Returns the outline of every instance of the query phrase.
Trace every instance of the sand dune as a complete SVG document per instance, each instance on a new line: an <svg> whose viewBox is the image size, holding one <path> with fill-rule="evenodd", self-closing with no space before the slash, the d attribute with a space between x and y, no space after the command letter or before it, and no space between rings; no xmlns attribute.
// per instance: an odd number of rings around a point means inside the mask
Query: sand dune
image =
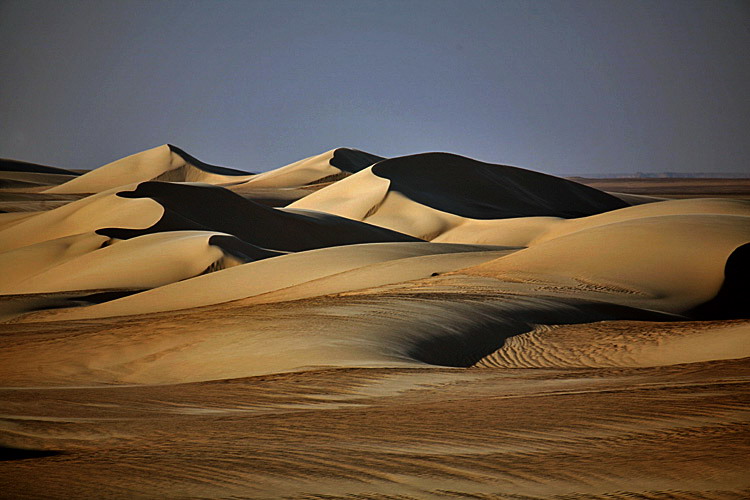
<svg viewBox="0 0 750 500"><path fill-rule="evenodd" d="M385 160L346 179L291 204L289 208L300 208L324 211L386 227L425 239L431 239L468 219L497 219L530 216L580 217L628 206L623 201L607 194L570 181L514 167L487 164L456 155L441 153L427 153Z"/></svg>
<svg viewBox="0 0 750 500"><path fill-rule="evenodd" d="M0 294L17 294L40 293L75 290L134 289L149 289L246 262L254 258L265 258L279 254L257 248L248 252L248 245L231 236L220 233L201 231L174 231L146 235L104 246L111 239L95 233L88 233L46 242L11 252L0 254L0 266L10 268L6 279L0 287ZM35 272L29 272L29 265L23 266L24 262L33 263ZM41 262L47 264L42 270L38 269Z"/></svg>
<svg viewBox="0 0 750 500"><path fill-rule="evenodd" d="M554 217L530 217L495 220L465 220L455 227L433 238L433 242L461 242L472 241L476 243L485 243L503 245L532 246L536 244L579 231L614 223L651 217L675 215L698 215L705 214L750 216L750 203L740 200L718 199L688 199L665 201L633 206L585 217L570 219Z"/></svg>
<svg viewBox="0 0 750 500"><path fill-rule="evenodd" d="M607 293L612 291L610 301L635 307L674 313L683 313L715 297L724 283L726 265L731 253L750 240L750 217L731 215L671 215L630 220L591 228L556 238L502 258L462 271L462 273L496 277L501 280L532 283L538 283L541 290L558 288Z"/></svg>
<svg viewBox="0 0 750 500"><path fill-rule="evenodd" d="M102 234L121 239L125 239L148 233L179 230L213 230L232 234L248 243L266 248L287 251L297 251L337 245L385 241L416 241L415 238L386 229L328 214L304 214L274 209L245 199L225 189L208 185L184 184L157 182L146 182L138 185L135 189L117 192L118 197L130 200L152 200L164 208L162 217L148 228L135 229L114 227L100 230Z"/></svg>
<svg viewBox="0 0 750 500"><path fill-rule="evenodd" d="M10 159L0 158L0 171L5 173L10 172L42 173L51 174L57 174L71 176L77 176L81 174L70 170L33 163Z"/></svg>
<svg viewBox="0 0 750 500"><path fill-rule="evenodd" d="M0 166L0 252L0 459L0 487L7 497L348 498L746 498L750 493L747 435L750 360L747 284L750 279L750 202L726 197L664 200L645 193L612 193L520 168L489 164L446 153L428 153L389 159L342 147L267 172L251 174L206 164L173 146L160 146L82 174L9 160Z"/></svg>
<svg viewBox="0 0 750 500"><path fill-rule="evenodd" d="M210 165L198 160L173 145L163 145L113 162L86 173L61 185L46 189L46 193L97 193L118 187L144 181L154 180L220 183L237 182L251 178L252 174L232 169Z"/></svg>
<svg viewBox="0 0 750 500"><path fill-rule="evenodd" d="M249 187L260 188L285 188L305 186L313 184L328 183L336 181L361 170L383 159L383 158L362 151L346 148L337 148L318 155L313 156L273 170L259 174L248 182Z"/></svg>
<svg viewBox="0 0 750 500"><path fill-rule="evenodd" d="M332 182L371 165L383 158L364 152L346 148L339 148L260 174L255 174L205 163L173 145L164 145L118 160L88 172L61 185L46 189L46 193L97 193L120 186L145 181L198 182L232 187L236 192L252 192L261 189L297 188L314 184Z"/></svg>
<svg viewBox="0 0 750 500"><path fill-rule="evenodd" d="M310 283L317 295L416 279L435 272L464 267L505 254L509 250L462 245L417 243L377 243L341 246L296 253L252 263L101 304L70 309L57 309L30 315L26 321L52 321L140 314L200 307L254 297L279 291L291 293L288 297L282 295L281 300L292 300L308 295L288 288ZM457 256L454 260L449 259L445 262L417 261L413 258L441 255ZM363 270L369 279L361 281L358 275L350 276L345 273L354 270ZM340 282L336 284L327 283L319 288L318 279L332 277ZM372 267L378 263L395 263L391 268ZM478 256L464 254L477 252Z"/></svg>
<svg viewBox="0 0 750 500"><path fill-rule="evenodd" d="M66 174L41 172L19 172L11 171L9 172L2 172L0 179L0 190L9 190L25 192L35 192L42 191L48 186L55 186L77 178L75 176Z"/></svg>
<svg viewBox="0 0 750 500"><path fill-rule="evenodd" d="M590 368L663 366L750 357L750 322L741 320L732 322L721 321L664 323L617 321L608 321L584 325L544 327L508 339L500 349L479 361L476 366L491 368Z"/></svg>
<svg viewBox="0 0 750 500"><path fill-rule="evenodd" d="M151 199L129 199L117 196L118 189L116 188L65 205L50 211L38 213L0 231L0 251L6 251L41 242L73 235L95 231L104 227L146 228L156 223L164 213L163 207Z"/></svg>

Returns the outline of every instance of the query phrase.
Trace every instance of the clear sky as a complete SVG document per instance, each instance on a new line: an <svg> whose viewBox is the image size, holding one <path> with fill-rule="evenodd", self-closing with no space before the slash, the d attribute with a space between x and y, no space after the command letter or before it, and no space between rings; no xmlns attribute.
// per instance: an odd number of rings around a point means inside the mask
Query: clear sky
<svg viewBox="0 0 750 500"><path fill-rule="evenodd" d="M750 2L742 0L394 1L343 0L265 1L0 0L0 156L71 168L92 168L123 156L169 142L208 162L246 170L264 171L336 147L353 147L387 157L429 151L449 151L490 162L511 164L555 174L643 172L750 172Z"/></svg>

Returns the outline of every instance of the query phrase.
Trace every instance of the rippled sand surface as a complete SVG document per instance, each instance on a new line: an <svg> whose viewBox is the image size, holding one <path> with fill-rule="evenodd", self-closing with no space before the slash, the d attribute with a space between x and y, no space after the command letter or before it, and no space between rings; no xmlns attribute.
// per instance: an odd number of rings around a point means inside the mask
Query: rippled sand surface
<svg viewBox="0 0 750 500"><path fill-rule="evenodd" d="M384 499L459 498L494 499L741 499L750 497L750 311L750 202L718 181L635 184L597 180L586 185L514 167L490 164L442 152L387 159L352 149L336 149L259 175L207 164L167 144L83 174L10 160L0 162L0 365L0 498L193 498Z"/></svg>

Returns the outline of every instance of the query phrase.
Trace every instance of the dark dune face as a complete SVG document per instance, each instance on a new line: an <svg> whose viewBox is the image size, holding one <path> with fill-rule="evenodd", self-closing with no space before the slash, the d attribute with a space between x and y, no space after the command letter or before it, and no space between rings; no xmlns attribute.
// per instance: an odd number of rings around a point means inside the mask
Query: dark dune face
<svg viewBox="0 0 750 500"><path fill-rule="evenodd" d="M334 151L333 156L329 162L332 166L349 173L355 173L385 159L385 158L355 149L345 148L339 148Z"/></svg>
<svg viewBox="0 0 750 500"><path fill-rule="evenodd" d="M515 167L485 163L450 153L425 153L384 160L373 167L373 173L391 181L391 188L413 200L436 209L475 219L490 219L533 216L555 216L569 218L592 215L629 206L625 202L604 192L564 179Z"/></svg>
<svg viewBox="0 0 750 500"><path fill-rule="evenodd" d="M56 167L47 166L18 160L0 158L0 171L7 172L47 173L50 174L59 174L76 176L80 175L78 172Z"/></svg>
<svg viewBox="0 0 750 500"><path fill-rule="evenodd" d="M206 164L173 146L160 146L140 156L111 164L90 182L97 194L40 192L40 188L74 178L55 171L0 171L0 185L22 187L1 190L0 208L32 212L0 216L0 332L0 498L344 498L705 499L749 498L750 318L750 310L746 293L750 275L750 205L732 200L672 200L632 207L600 190L546 175L442 152L387 159L345 147L293 163L258 187L247 173ZM287 200L311 196L312 202L274 210L257 200ZM576 222L564 219L616 211Z"/></svg>
<svg viewBox="0 0 750 500"><path fill-rule="evenodd" d="M219 166L209 164L202 161L189 154L180 148L174 145L168 144L170 150L182 158L188 163L206 172L220 175L237 176L244 176L252 174L245 171Z"/></svg>
<svg viewBox="0 0 750 500"><path fill-rule="evenodd" d="M98 234L120 239L128 239L142 235L167 231L190 230L207 230L229 233L245 243L260 248L249 253L261 256L261 249L270 249L282 251L300 251L348 244L381 242L420 241L415 238L390 230L331 215L316 217L277 210L251 201L222 188L158 182L140 183L136 190L118 193L122 198L151 198L163 206L165 210L162 218L150 227L142 230L134 229L108 228L97 230ZM269 252L267 256L278 255L278 252Z"/></svg>
<svg viewBox="0 0 750 500"><path fill-rule="evenodd" d="M522 297L508 295L493 303L481 296L473 306L475 314L461 318L460 314L456 314L453 323L448 323L435 327L431 335L418 339L408 354L412 358L432 365L456 367L470 367L486 356L500 348L508 338L533 330L536 324L556 325L589 323L611 319L653 321L673 321L682 317L676 315L598 302L557 297L526 299ZM454 304L446 302L440 306L449 310ZM461 296L457 296L455 303L461 301Z"/></svg>
<svg viewBox="0 0 750 500"><path fill-rule="evenodd" d="M750 282L750 243L746 243L734 250L728 258L725 267L723 284L716 296L712 299L688 312L688 316L698 319L745 319L750 318L750 294L747 287Z"/></svg>

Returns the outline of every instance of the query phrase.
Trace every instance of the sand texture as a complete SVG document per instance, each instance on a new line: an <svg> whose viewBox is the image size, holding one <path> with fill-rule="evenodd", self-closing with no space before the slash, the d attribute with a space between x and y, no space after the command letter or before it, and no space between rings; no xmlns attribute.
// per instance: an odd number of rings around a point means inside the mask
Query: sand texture
<svg viewBox="0 0 750 500"><path fill-rule="evenodd" d="M0 161L0 495L4 498L179 498L400 499L425 498L538 499L737 499L750 497L750 330L750 199L742 194L746 180L656 180L641 183L601 179L566 179L446 153L425 153L390 159L343 147L260 173L207 164L175 146L164 145L83 173L13 160Z"/></svg>

